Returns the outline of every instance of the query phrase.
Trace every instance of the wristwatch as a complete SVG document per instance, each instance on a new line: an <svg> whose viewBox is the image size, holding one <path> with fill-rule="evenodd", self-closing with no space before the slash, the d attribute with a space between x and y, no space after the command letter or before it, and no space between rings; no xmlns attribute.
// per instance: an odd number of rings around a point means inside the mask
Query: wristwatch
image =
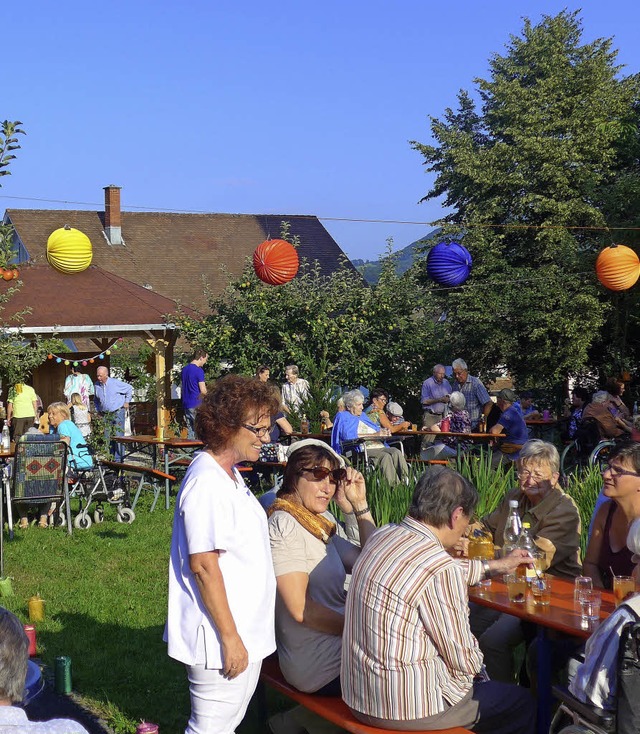
<svg viewBox="0 0 640 734"><path fill-rule="evenodd" d="M484 579L487 580L491 578L491 569L488 561L486 560L482 560L482 563L484 571Z"/></svg>

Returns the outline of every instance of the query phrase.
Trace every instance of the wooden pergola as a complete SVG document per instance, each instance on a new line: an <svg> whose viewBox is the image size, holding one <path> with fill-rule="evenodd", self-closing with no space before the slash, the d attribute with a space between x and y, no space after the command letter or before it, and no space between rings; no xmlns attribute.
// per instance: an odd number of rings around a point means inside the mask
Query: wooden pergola
<svg viewBox="0 0 640 734"><path fill-rule="evenodd" d="M108 349L116 338L139 338L152 346L155 357L156 412L158 432L164 432L166 409L171 394L170 374L178 331L170 316L177 310L177 304L173 301L94 266L80 273L64 274L47 265L32 265L21 268L22 287L10 300L5 308L4 319L28 309L22 318L23 325L5 328L6 333L15 333L16 337L25 340L38 336L78 341L95 345L100 353ZM60 294L59 298L48 299L41 296L47 294ZM29 296L34 293L41 294L36 302ZM48 360L39 370L46 370L52 361Z"/></svg>

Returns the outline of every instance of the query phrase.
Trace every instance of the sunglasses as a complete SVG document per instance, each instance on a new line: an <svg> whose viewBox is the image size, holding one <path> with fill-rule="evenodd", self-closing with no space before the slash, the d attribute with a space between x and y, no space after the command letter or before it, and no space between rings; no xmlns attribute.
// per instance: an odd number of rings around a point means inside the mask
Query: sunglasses
<svg viewBox="0 0 640 734"><path fill-rule="evenodd" d="M347 476L347 472L344 468L340 468L332 470L325 467L317 466L309 468L301 468L300 473L311 473L315 479L319 481L324 480L327 476L331 477L330 481L337 484L339 482L346 480Z"/></svg>

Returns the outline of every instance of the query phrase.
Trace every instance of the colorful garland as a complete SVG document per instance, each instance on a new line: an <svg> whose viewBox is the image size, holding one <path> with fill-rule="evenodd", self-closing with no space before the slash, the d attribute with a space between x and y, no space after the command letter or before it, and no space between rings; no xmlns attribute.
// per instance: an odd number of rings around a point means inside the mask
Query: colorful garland
<svg viewBox="0 0 640 734"><path fill-rule="evenodd" d="M89 364L93 364L96 359L104 360L106 354L107 356L111 354L111 350L116 350L118 347L118 342L122 341L124 337L119 337L111 344L109 348L99 353L88 359L77 361L73 361L65 359L54 353L49 353L47 357L49 359L55 359L57 364L64 362L65 366L73 365L75 368L81 365L86 367Z"/></svg>

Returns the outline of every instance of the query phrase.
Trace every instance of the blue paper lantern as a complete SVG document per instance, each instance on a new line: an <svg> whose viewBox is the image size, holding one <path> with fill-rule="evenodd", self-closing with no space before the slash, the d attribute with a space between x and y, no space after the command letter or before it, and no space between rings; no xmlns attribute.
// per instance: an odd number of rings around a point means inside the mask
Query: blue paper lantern
<svg viewBox="0 0 640 734"><path fill-rule="evenodd" d="M427 258L427 273L431 279L444 286L458 286L465 282L470 273L472 264L472 257L466 248L457 242L439 242L429 252Z"/></svg>

